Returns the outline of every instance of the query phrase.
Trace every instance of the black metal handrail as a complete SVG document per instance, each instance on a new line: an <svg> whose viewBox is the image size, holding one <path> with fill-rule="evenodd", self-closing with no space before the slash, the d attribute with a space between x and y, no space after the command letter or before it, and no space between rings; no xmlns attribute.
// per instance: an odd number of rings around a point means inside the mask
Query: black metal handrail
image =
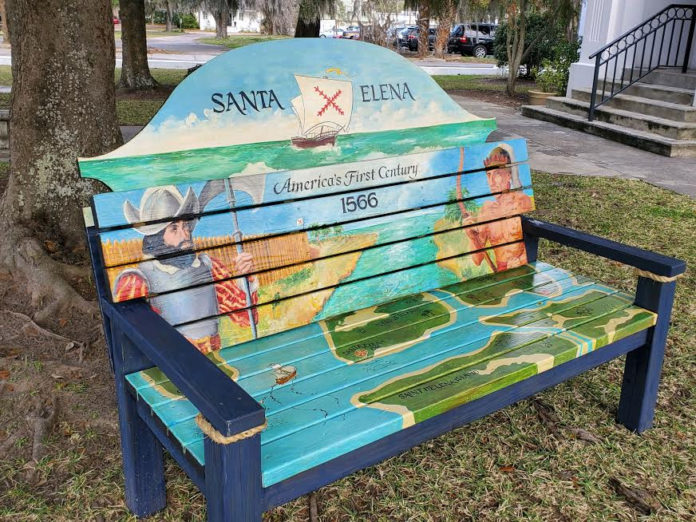
<svg viewBox="0 0 696 522"><path fill-rule="evenodd" d="M683 74L687 71L696 23L696 5L672 4L595 52L588 58L595 59L594 77L588 119L592 122L596 108L606 103L659 67L681 67ZM604 73L601 92L597 91L602 68ZM688 22L686 42L682 45L685 27ZM620 70L620 78L617 86L617 74L622 57L623 61ZM611 77L611 90L608 89L607 76ZM631 66L628 74L626 66L630 59ZM636 60L640 61L640 66L636 69ZM666 37L670 40L665 49ZM679 22L678 39L676 36ZM660 47L656 55L656 47Z"/></svg>

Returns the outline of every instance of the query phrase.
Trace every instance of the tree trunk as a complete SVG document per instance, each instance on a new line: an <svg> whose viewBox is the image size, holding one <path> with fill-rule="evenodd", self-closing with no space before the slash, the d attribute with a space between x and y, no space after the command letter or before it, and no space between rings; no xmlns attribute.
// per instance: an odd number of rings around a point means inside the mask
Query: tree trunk
<svg viewBox="0 0 696 522"><path fill-rule="evenodd" d="M119 88L142 90L155 88L158 84L150 74L147 58L147 48L145 18L144 0L120 0L120 10L122 29L122 67Z"/></svg>
<svg viewBox="0 0 696 522"><path fill-rule="evenodd" d="M423 2L420 6L418 16L417 25L419 29L418 50L418 57L425 57L429 52L428 33L430 22L430 6L427 2Z"/></svg>
<svg viewBox="0 0 696 522"><path fill-rule="evenodd" d="M1 29L3 33L3 42L10 44L10 34L7 20L6 7L6 0L0 0L0 17L2 18L2 22Z"/></svg>
<svg viewBox="0 0 696 522"><path fill-rule="evenodd" d="M506 49L509 69L506 90L507 95L511 97L515 95L515 89L520 67L525 54L525 43L527 16L527 0L521 0L518 8L512 7L508 12L508 27L506 45Z"/></svg>
<svg viewBox="0 0 696 522"><path fill-rule="evenodd" d="M42 312L35 315L37 322L53 317L66 303L85 311L95 309L71 288L65 278L87 273L86 268L57 262L47 255L41 238L58 237L69 247L84 244L81 210L97 185L78 176L76 157L100 155L115 148L122 142L116 118L113 74L115 57L111 4L109 0L7 0L8 21L13 30L12 61L13 76L10 130L10 176L0 205L0 263L15 275L24 276L26 290L31 294L34 304L44 304Z"/></svg>
<svg viewBox="0 0 696 522"><path fill-rule="evenodd" d="M309 21L305 21L302 17L298 17L298 19L295 31L295 38L314 37L319 37L320 33L320 22L319 17Z"/></svg>
<svg viewBox="0 0 696 522"><path fill-rule="evenodd" d="M216 28L216 37L220 39L225 39L229 36L227 30L229 23L229 10L225 8L217 10L213 14L215 20Z"/></svg>
<svg viewBox="0 0 696 522"><path fill-rule="evenodd" d="M436 57L444 59L447 48L450 32L456 16L456 5L454 0L446 0L446 4L443 8L443 13L440 18L434 48L434 53Z"/></svg>
<svg viewBox="0 0 696 522"><path fill-rule="evenodd" d="M172 5L170 0L165 0L165 12L166 10L165 16L166 32L173 32L173 21Z"/></svg>

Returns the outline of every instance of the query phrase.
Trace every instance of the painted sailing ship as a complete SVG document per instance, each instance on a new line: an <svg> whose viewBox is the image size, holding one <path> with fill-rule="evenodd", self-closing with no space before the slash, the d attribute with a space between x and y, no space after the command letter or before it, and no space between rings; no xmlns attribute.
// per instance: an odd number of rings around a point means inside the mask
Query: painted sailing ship
<svg viewBox="0 0 696 522"><path fill-rule="evenodd" d="M327 145L334 145L338 133L347 128L351 118L353 97L352 90L352 85L351 81L299 75L295 74L295 79L300 89L300 95L291 100L292 107L300 122L301 135L292 138L292 145L301 148L309 148Z"/></svg>

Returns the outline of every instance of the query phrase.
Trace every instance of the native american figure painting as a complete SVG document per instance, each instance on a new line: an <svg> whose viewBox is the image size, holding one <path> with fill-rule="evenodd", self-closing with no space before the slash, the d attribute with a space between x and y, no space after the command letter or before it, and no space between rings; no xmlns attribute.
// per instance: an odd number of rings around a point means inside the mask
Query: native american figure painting
<svg viewBox="0 0 696 522"><path fill-rule="evenodd" d="M514 160L512 148L502 144L492 150L484 161L487 180L493 200L484 202L473 214L467 209L464 202L459 202L462 214L462 222L466 224L491 221L488 225L481 227L471 227L466 230L474 250L480 250L472 256L476 266L486 262L494 272L505 270L509 267L518 266L526 262L524 242L513 242L521 236L521 222L517 220L499 221L499 216L520 214L533 210L534 202L529 195L519 189L521 185L517 166L510 166ZM494 260L488 252L483 250L488 245L500 245L493 248Z"/></svg>

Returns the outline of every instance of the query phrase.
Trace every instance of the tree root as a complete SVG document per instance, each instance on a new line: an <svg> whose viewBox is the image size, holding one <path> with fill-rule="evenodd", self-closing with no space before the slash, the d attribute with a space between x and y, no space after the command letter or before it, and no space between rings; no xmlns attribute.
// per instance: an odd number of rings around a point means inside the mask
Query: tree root
<svg viewBox="0 0 696 522"><path fill-rule="evenodd" d="M58 401L57 396L54 396L51 405L47 407L45 405L39 408L35 415L26 418L32 424L33 430L32 461L37 462L43 457L45 449L43 439L51 430L56 418L58 409Z"/></svg>
<svg viewBox="0 0 696 522"><path fill-rule="evenodd" d="M67 265L53 259L49 256L36 238L32 237L28 230L14 223L5 223L5 236L0 247L0 263L6 267L15 279L19 277L26 281L26 289L31 297L33 307L37 310L33 316L33 321L39 325L46 325L50 319L54 319L70 309L92 317L96 316L98 309L96 303L85 299L69 284L68 277L83 277L89 273L87 268Z"/></svg>
<svg viewBox="0 0 696 522"><path fill-rule="evenodd" d="M9 341L21 335L33 336L38 335L43 335L52 339L70 344L71 343L77 343L70 339L46 329L40 326L29 317L21 313L8 310L0 310L0 313L2 313L10 315L25 322L21 329L21 333L4 340Z"/></svg>

